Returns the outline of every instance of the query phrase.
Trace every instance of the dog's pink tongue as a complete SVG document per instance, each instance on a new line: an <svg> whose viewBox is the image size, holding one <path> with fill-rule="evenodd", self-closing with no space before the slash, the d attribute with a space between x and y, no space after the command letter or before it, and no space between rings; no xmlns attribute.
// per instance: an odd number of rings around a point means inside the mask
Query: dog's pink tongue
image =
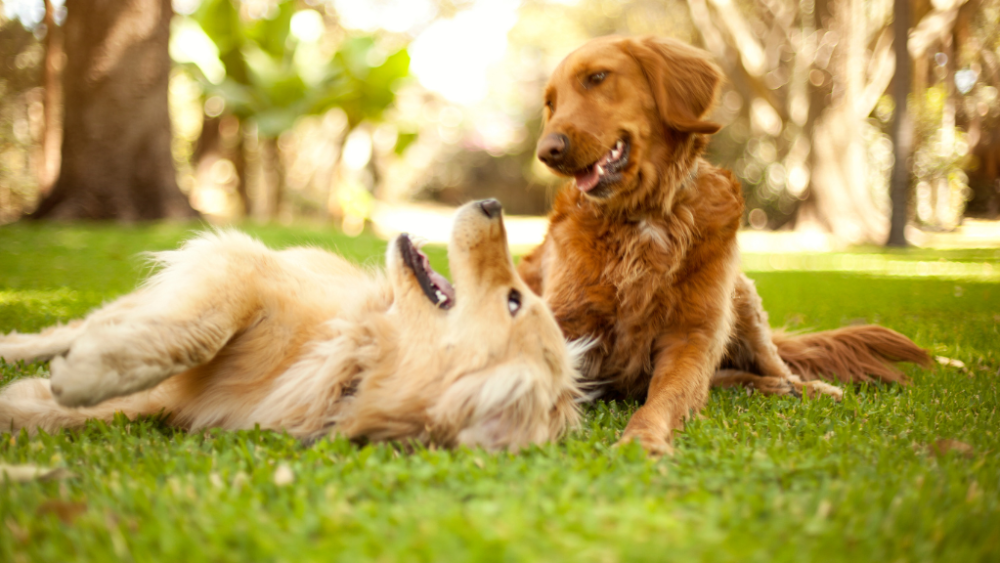
<svg viewBox="0 0 1000 563"><path fill-rule="evenodd" d="M580 174L575 175L577 187L583 192L588 192L596 186L600 179L600 175L598 172L598 166L605 166L611 159L611 152L609 151L585 172Z"/></svg>
<svg viewBox="0 0 1000 563"><path fill-rule="evenodd" d="M455 298L455 292L453 286L448 280L438 273L432 270L428 270L428 275L431 280L445 295L448 299L453 301Z"/></svg>
<svg viewBox="0 0 1000 563"><path fill-rule="evenodd" d="M599 176L596 166L592 166L584 173L575 175L576 184L579 190L583 192L588 192L596 186L599 180Z"/></svg>

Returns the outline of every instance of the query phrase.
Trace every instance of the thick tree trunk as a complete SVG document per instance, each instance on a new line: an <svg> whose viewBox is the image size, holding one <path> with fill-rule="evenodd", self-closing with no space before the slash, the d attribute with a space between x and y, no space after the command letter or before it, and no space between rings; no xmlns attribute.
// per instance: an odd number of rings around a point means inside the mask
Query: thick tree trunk
<svg viewBox="0 0 1000 563"><path fill-rule="evenodd" d="M907 45L910 23L910 0L894 0L894 46L896 65L893 88L895 107L892 129L894 152L894 161L890 185L891 207L890 229L887 246L903 247L908 245L905 233L908 214L908 201L910 177L909 170L909 160L912 147L912 127L907 109L907 99L911 84L911 62Z"/></svg>
<svg viewBox="0 0 1000 563"><path fill-rule="evenodd" d="M892 73L873 63L865 52L870 23L866 18L862 0L850 0L846 2L827 4L833 13L829 28L840 36L839 56L828 67L833 84L830 103L823 108L815 123L811 141L813 152L811 159L813 167L809 191L806 198L799 207L795 225L797 229L828 231L840 242L849 244L882 243L888 236L888 219L876 204L868 178L869 164L863 134L864 121ZM866 68L870 66L886 71L873 73L872 82L866 79ZM873 99L869 90L875 91Z"/></svg>
<svg viewBox="0 0 1000 563"><path fill-rule="evenodd" d="M171 151L171 129L168 111L168 85L170 66L168 51L169 29L172 12L170 0L66 0L67 17L64 27L64 43L67 56L63 86L65 101L61 167L59 177L52 190L32 216L36 218L137 220L193 217L197 215L177 186Z"/></svg>
<svg viewBox="0 0 1000 563"><path fill-rule="evenodd" d="M724 0L710 0L714 10L710 10L705 0L688 0L694 23L719 62L736 61L743 71L733 82L746 99L763 98L783 122L783 140L774 143L788 147L782 163L787 171L795 171L795 183L788 186L791 196L804 199L798 205L794 221L795 229L830 232L837 241L848 243L882 243L886 238L889 223L874 198L868 178L869 166L864 139L864 122L893 75L888 37L881 39L870 57L866 48L871 33L880 31L883 23L867 19L864 0L797 0L801 25L798 31L787 27L794 20L780 3L750 3L760 14L774 16L771 33L753 35L736 5ZM787 46L796 54L791 64L781 62L775 54ZM769 68L777 72L772 78L789 82L787 88L768 85ZM832 35L840 38L832 43L820 39ZM728 45L740 55L736 58L726 50ZM744 80L750 87L740 87Z"/></svg>

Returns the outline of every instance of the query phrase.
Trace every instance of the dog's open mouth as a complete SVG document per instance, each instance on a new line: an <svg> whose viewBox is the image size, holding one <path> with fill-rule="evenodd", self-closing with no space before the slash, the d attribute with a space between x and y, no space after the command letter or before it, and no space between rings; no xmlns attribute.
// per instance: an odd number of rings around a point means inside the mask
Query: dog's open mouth
<svg viewBox="0 0 1000 563"><path fill-rule="evenodd" d="M451 283L443 276L431 268L428 257L416 247L406 233L399 235L398 244L404 264L414 273L423 291L433 304L442 309L448 309L455 303L455 292Z"/></svg>
<svg viewBox="0 0 1000 563"><path fill-rule="evenodd" d="M573 174L578 188L585 193L590 192L599 185L605 185L621 180L621 172L628 163L630 148L630 141L626 138L618 140L613 148L593 164L581 171Z"/></svg>

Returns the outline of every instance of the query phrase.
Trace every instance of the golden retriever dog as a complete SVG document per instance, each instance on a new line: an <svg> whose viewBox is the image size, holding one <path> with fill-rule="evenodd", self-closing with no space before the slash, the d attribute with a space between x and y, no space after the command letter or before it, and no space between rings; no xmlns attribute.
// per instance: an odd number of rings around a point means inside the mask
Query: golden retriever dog
<svg viewBox="0 0 1000 563"><path fill-rule="evenodd" d="M517 276L507 244L500 203L492 199L466 205L458 211L448 250L454 286L431 268L426 256L403 234L388 246L385 272L367 272L331 253L309 247L274 251L236 231L206 234L188 242L179 250L154 255L162 269L137 290L77 321L33 335L12 334L0 337L0 356L7 360L51 358L51 378L19 379L0 392L0 431L73 428L90 419L110 420L119 410L129 416L164 414L169 424L180 428L275 429L306 440L336 432L355 440L411 440L444 446L470 445L491 449L512 448L553 440L578 421L579 392L574 346L567 345L550 310Z"/></svg>
<svg viewBox="0 0 1000 563"><path fill-rule="evenodd" d="M573 180L556 195L545 241L519 263L519 275L550 305L567 339L591 338L597 343L586 354L582 370L585 380L602 383L607 392L646 400L629 421L620 441L639 440L648 453L670 453L673 433L691 413L704 405L711 385L745 385L772 394L841 395L841 389L814 379L825 375L844 381L903 381L892 361L928 362L928 354L899 333L877 326L861 326L798 336L772 333L753 281L741 274L736 235L744 208L739 180L701 158L709 136L721 127L705 119L714 102L722 74L702 51L671 39L604 37L588 42L561 62L545 88L544 128L536 154L554 172Z"/></svg>

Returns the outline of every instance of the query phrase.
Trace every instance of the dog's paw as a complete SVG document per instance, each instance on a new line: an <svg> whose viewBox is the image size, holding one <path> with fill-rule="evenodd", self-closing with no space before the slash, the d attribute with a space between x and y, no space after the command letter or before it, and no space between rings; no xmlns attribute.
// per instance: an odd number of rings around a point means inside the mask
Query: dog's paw
<svg viewBox="0 0 1000 563"><path fill-rule="evenodd" d="M107 383L118 379L118 373L110 373L106 368L98 362L94 362L79 358L56 357L51 361L50 370L51 375L50 380L52 395L59 404L69 407L79 407L92 406L113 395L109 391Z"/></svg>
<svg viewBox="0 0 1000 563"><path fill-rule="evenodd" d="M791 396L801 398L801 393L799 389L801 383L793 379L777 376L761 376L752 382L752 388L764 394L773 395Z"/></svg>
<svg viewBox="0 0 1000 563"><path fill-rule="evenodd" d="M167 376L178 372L167 360L157 361L157 356L148 357L131 353L127 346L106 343L100 338L79 340L67 355L54 358L50 364L52 393L58 403L69 407L92 406L110 398L127 395L153 387Z"/></svg>
<svg viewBox="0 0 1000 563"><path fill-rule="evenodd" d="M666 437L658 435L648 431L626 428L621 437L613 447L618 447L630 443L634 441L638 441L647 454L655 457L668 456L673 455L673 449Z"/></svg>
<svg viewBox="0 0 1000 563"><path fill-rule="evenodd" d="M840 388L822 381L815 380L793 384L798 388L801 395L811 398L817 398L823 396L828 396L833 397L835 401L840 402L843 397L843 390Z"/></svg>
<svg viewBox="0 0 1000 563"><path fill-rule="evenodd" d="M128 394L148 386L142 384L144 368L149 368L115 345L102 342L98 339L80 339L66 356L54 357L50 364L52 394L60 405L71 407L93 406L107 399Z"/></svg>

